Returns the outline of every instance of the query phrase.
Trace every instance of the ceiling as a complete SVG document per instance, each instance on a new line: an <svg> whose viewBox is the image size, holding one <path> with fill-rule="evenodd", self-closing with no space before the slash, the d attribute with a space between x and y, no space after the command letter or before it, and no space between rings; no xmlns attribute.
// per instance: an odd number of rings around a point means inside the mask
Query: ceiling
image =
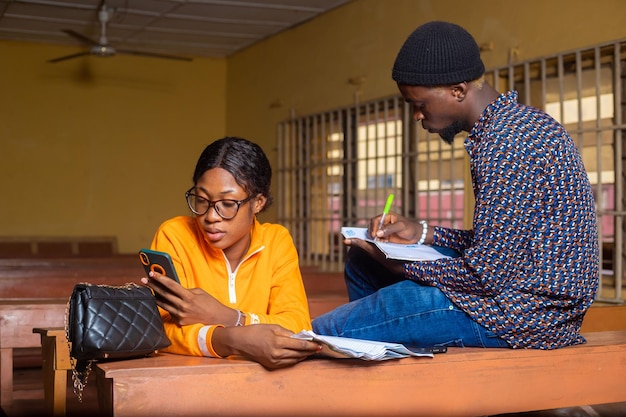
<svg viewBox="0 0 626 417"><path fill-rule="evenodd" d="M226 57L273 35L316 17L351 0L164 0L163 0L106 0L106 45L116 48L111 52L150 55L164 54L187 58L198 57ZM89 54L90 47L101 43L101 25L99 21L102 0L0 0L0 39L76 46L76 57Z"/></svg>

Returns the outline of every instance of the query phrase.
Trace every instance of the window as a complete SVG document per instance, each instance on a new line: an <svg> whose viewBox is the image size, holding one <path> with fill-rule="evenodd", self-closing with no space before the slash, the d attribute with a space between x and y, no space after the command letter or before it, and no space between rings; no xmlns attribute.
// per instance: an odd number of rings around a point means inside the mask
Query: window
<svg viewBox="0 0 626 417"><path fill-rule="evenodd" d="M282 124L279 130L279 200L284 203L279 209L279 222L289 228L293 235L304 265L313 264L329 270L342 270L344 249L340 236L340 230L343 225L365 225L370 218L381 211L390 192L396 194L392 210L410 217L417 217L452 227L463 227L464 220L465 154L461 137L453 146L446 144L436 135L431 135L412 121L406 121L411 109L397 96L349 108L289 121Z"/></svg>

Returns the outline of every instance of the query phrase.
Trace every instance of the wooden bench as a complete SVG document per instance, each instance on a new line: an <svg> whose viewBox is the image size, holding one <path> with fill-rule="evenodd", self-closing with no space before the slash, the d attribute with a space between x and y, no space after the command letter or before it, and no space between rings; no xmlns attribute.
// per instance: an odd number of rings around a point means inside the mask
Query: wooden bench
<svg viewBox="0 0 626 417"><path fill-rule="evenodd" d="M139 359L102 363L96 366L99 402L103 415L127 416L218 415L247 416L292 416L296 415L337 416L425 415L430 416L473 416L520 412L626 401L624 378L626 374L626 331L587 333L587 344L555 350L453 348L432 358L412 358L379 362L367 362L349 359L309 359L290 368L268 371L255 362L234 359L226 360L165 354Z"/></svg>
<svg viewBox="0 0 626 417"><path fill-rule="evenodd" d="M301 268L304 286L307 296L310 315L314 318L320 315L348 302L349 300L342 271L341 273L332 272L318 272L316 268L308 267Z"/></svg>
<svg viewBox="0 0 626 417"><path fill-rule="evenodd" d="M48 370L44 369L45 389L44 389L46 405L50 415L60 416L65 414L65 401L66 397L65 386L60 381L67 381L67 374L69 359L65 336L62 328L53 328L58 326L52 326L52 328L39 328L34 331L41 336L41 345L49 347L48 352L44 351L44 358L54 358L54 361L44 359L44 366ZM626 306L614 307L597 307L593 306L588 312L583 325L583 332L591 332L620 329L621 330L626 330ZM320 276L309 271L303 273L305 280L305 286L308 292L312 292L316 294L327 292L331 295L334 294L340 298L345 296L341 291L343 282L339 280L342 276L321 274ZM254 363L250 363L246 361L216 360L201 358L193 358L176 356L174 360L199 360L211 364L211 366L217 365L247 364L248 368L237 368L236 372L249 373L248 377L257 378L257 374L262 375L267 372ZM598 341L598 335L591 338L595 341L596 345L592 346L591 341L587 345L570 348L573 349L578 349L592 347L596 350L595 354L602 358L605 350L612 352L613 347L611 345L616 344L619 346L623 345L619 338L616 340L605 340L606 345L597 345ZM313 373L315 368L309 368L308 362L321 363L323 369L335 367L333 360L317 359L298 364L294 369L310 369ZM351 367L377 368L380 364L376 364L359 361L355 361ZM474 354L472 349L468 350L463 349L462 352L474 355L477 354L484 354L491 355L491 350L478 349ZM493 358L485 358L486 363L500 363L499 355ZM104 406L110 414L116 405L112 403L108 405L105 400ZM557 351L553 351L548 353L555 353L554 357L559 357L561 351L567 351L571 349L567 348ZM516 358L519 352L506 349L502 352L511 353ZM228 373L232 371L220 367L218 373ZM600 402L612 402L602 400L598 398L599 401L589 402L585 401L585 405ZM448 358L447 354L435 356L435 360L439 360L444 357ZM517 365L506 365L509 366L524 366L521 359L519 357ZM340 361L339 369L344 369L345 364L352 361L344 362ZM416 378L412 376L407 381L421 381L421 378ZM578 379L580 380L585 371L581 367L581 373L578 374ZM105 383L105 388L108 393L112 388L107 386L110 381ZM310 296L310 304L312 300L319 300L316 296ZM327 375L331 381L335 378L331 370L331 375ZM464 361L460 359L450 362L455 364ZM420 369L415 372L415 376L424 371ZM103 374L105 381L112 378ZM115 363L108 363L101 366L111 366ZM218 368L210 367L205 369L207 371ZM385 371L379 378L383 378L387 371ZM2 268L2 260L0 260L0 272ZM447 372L454 374L454 370L448 370ZM118 362L119 365L124 366L124 362ZM90 384L94 384L95 380L92 378ZM131 263L135 265L135 257ZM326 389L328 389L328 381L326 381ZM622 356L622 366L625 361ZM389 378L395 378L392 373ZM321 391L315 394L321 396ZM101 372L105 372L105 368L102 368ZM450 356L458 355L457 352ZM582 401L586 397L580 397ZM132 363L134 361L123 361ZM322 390L321 384L318 388ZM451 353L457 350L454 348ZM566 372L573 372L571 369ZM324 364L328 362L332 365ZM510 368L508 372L513 372ZM169 381L165 384L169 386ZM63 352L58 351L62 348ZM282 374L284 370L279 371ZM378 374L378 370L374 373Z"/></svg>
<svg viewBox="0 0 626 417"><path fill-rule="evenodd" d="M88 237L54 237L22 236L16 237L8 236L0 236L0 258L32 257L39 258L78 257L89 257L110 256L117 253L117 238L112 236Z"/></svg>
<svg viewBox="0 0 626 417"><path fill-rule="evenodd" d="M102 284L119 285L129 281L138 282L140 277L145 276L137 255L117 255L106 258L79 258L35 259L22 258L14 259L0 259L0 299L9 298L46 298L69 297L75 284L81 282L90 282L96 284Z"/></svg>
<svg viewBox="0 0 626 417"><path fill-rule="evenodd" d="M0 259L0 299L9 298L56 298L69 297L75 284L81 282L88 282L96 284L121 285L127 282L139 282L139 278L145 275L137 256L133 254L96 258L78 258L34 259L28 258ZM312 318L321 314L347 302L348 298L342 273L320 273L310 268L303 268L303 277L305 288L309 297L309 308Z"/></svg>
<svg viewBox="0 0 626 417"><path fill-rule="evenodd" d="M140 277L145 275L136 254L90 258L56 258L52 259L24 258L0 259L0 324L0 406L13 403L13 369L16 362L31 365L48 361L44 366L44 378L60 381L68 377L63 373L49 371L55 367L42 350L44 343L56 343L56 339L48 341L52 334L32 334L34 327L45 333L49 328L63 327L66 304L75 284L81 282L88 282L96 284L121 285L127 282L138 282ZM310 299L310 308L313 314L319 314L347 301L347 296L339 290L343 283L342 276L336 275L308 273L308 277L314 276L307 285L313 293L319 293L323 289L328 292ZM64 414L65 396L58 384L56 389L48 387L44 392L48 409L58 415Z"/></svg>
<svg viewBox="0 0 626 417"><path fill-rule="evenodd" d="M90 282L100 284L120 285L130 281L138 282L139 278L144 274L137 255L115 255L108 258L10 259L0 259L0 405L7 405L13 403L13 371L16 357L29 364L42 360L42 342L40 336L33 333L33 328L63 327L67 302L75 284L81 282ZM26 352L28 356L20 356L21 352Z"/></svg>
<svg viewBox="0 0 626 417"><path fill-rule="evenodd" d="M0 405L4 406L13 403L13 357L14 349L21 348L36 348L41 346L40 338L31 331L36 327L54 327L63 326L67 302L67 298L61 299L28 299L0 300Z"/></svg>
<svg viewBox="0 0 626 417"><path fill-rule="evenodd" d="M66 409L66 384L69 367L69 354L64 328L50 328L48 329L34 329L33 331L40 334L43 351L44 363L44 393L47 415L64 416ZM587 332L626 330L626 306L595 306L587 312L583 328Z"/></svg>
<svg viewBox="0 0 626 417"><path fill-rule="evenodd" d="M626 305L596 305L594 304L586 313L581 329L581 333L586 333L603 331L622 330L626 330Z"/></svg>
<svg viewBox="0 0 626 417"><path fill-rule="evenodd" d="M34 328L32 332L40 335L43 360L44 403L46 415L58 417L65 416L66 410L68 371L72 370L69 354L69 349L64 327L57 328Z"/></svg>

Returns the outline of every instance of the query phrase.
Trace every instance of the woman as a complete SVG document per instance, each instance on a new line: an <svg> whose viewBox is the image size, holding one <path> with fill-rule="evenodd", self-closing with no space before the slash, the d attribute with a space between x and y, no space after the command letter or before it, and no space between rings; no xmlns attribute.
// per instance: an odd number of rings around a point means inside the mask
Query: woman
<svg viewBox="0 0 626 417"><path fill-rule="evenodd" d="M314 342L291 338L292 333L311 328L307 301L298 264L298 255L289 232L281 225L258 222L255 216L270 205L271 166L260 146L244 139L227 136L207 146L198 160L193 177L193 186L186 193L186 200L194 216L179 216L162 223L154 238L150 248L170 253L182 284L153 271L148 278L142 278L142 282L153 289L162 311L166 332L172 343L167 351L180 354L219 357L238 355L254 360L271 369L292 365L319 351L321 347Z"/></svg>

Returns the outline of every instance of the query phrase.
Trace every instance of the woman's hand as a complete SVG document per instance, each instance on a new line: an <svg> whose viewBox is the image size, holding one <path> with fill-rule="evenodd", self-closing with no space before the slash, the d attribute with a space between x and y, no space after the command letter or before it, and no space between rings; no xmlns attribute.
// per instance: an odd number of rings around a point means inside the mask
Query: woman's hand
<svg viewBox="0 0 626 417"><path fill-rule="evenodd" d="M239 355L259 363L269 369L281 368L293 365L311 355L321 351L321 345L312 341L292 338L292 332L278 325L272 324L255 324L250 326L218 328L213 331L212 344L215 351L222 356Z"/></svg>
<svg viewBox="0 0 626 417"><path fill-rule="evenodd" d="M218 323L227 325L236 323L238 315L236 310L230 308L224 305L212 296L203 290L198 288L186 289L172 279L157 272L151 271L148 278L142 278L141 282L151 288L155 294L158 306L168 311L174 322L180 326L198 323L207 324L213 324Z"/></svg>
<svg viewBox="0 0 626 417"><path fill-rule="evenodd" d="M222 323L227 325L232 322L233 326L215 329L212 338L212 345L216 352L222 356L239 355L255 361L269 369L274 369L290 366L322 350L320 345L315 342L292 338L292 332L278 325L272 324L260 324L245 326L234 326L238 316L236 310L226 307L213 297L201 289L186 289L172 279L153 271L148 278L142 278L141 282L153 290L159 306L169 312L175 323L182 325L199 323L206 324Z"/></svg>

